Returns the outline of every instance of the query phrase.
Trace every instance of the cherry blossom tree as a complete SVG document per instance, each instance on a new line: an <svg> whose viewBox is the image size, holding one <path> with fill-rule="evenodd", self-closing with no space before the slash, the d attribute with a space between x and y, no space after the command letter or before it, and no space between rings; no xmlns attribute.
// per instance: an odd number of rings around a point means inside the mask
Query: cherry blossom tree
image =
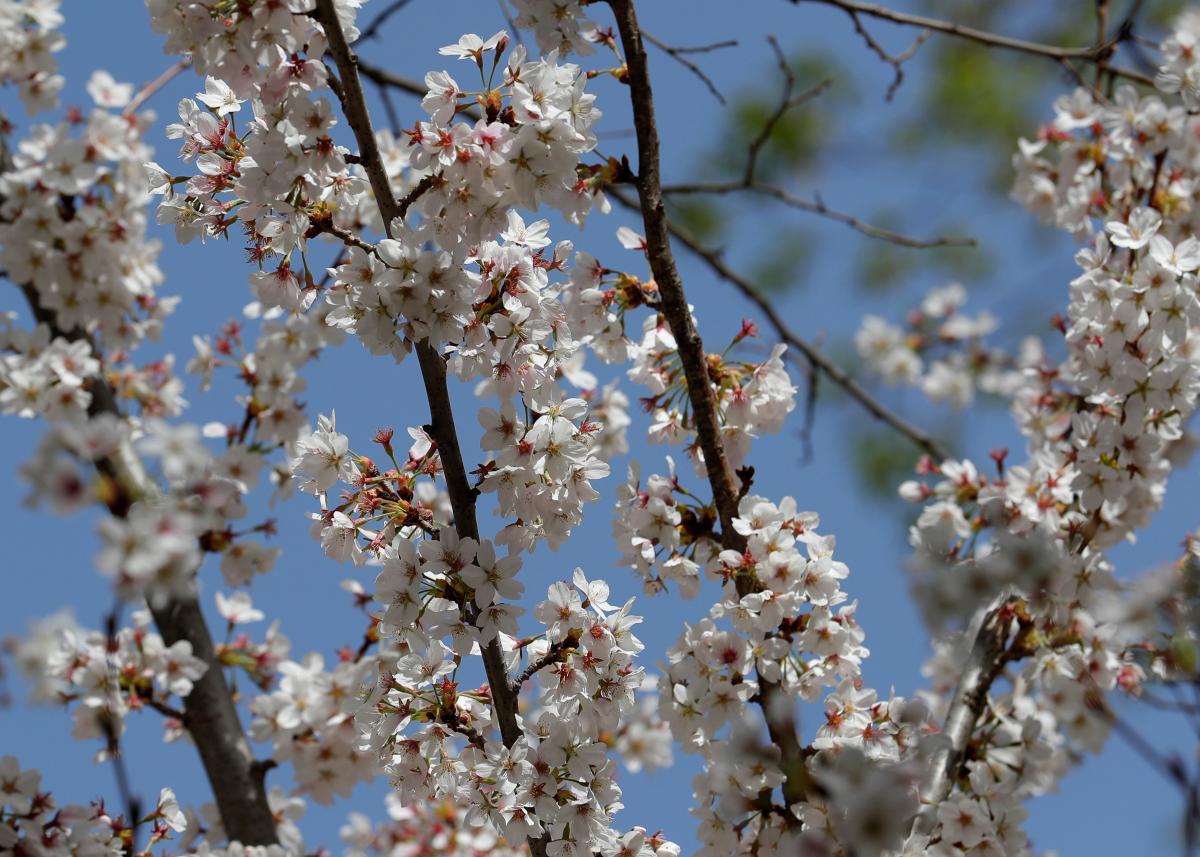
<svg viewBox="0 0 1200 857"><path fill-rule="evenodd" d="M1115 737L1132 743L1184 797L1183 850L1200 848L1200 771L1157 748L1115 712L1116 699L1160 699L1200 687L1195 636L1200 537L1188 537L1170 568L1119 573L1111 552L1147 526L1193 444L1187 431L1200 390L1200 16L1185 12L1153 46L1099 0L1095 41L1078 47L1042 44L849 0L830 0L901 87L905 64L928 38L958 39L1068 68L1078 82L1012 150L1012 197L1079 245L1053 329L1010 350L989 341L999 321L968 310L962 286L934 289L903 319L867 312L855 340L862 378L802 337L754 284L672 215L668 199L749 195L835 220L873 239L915 248L968 243L957 237L913 238L795 195L764 174L764 148L777 124L824 89L804 87L775 39L782 98L745 145L739 179L667 185L647 43L682 63L720 97L698 61L641 30L634 0L515 0L510 29L429 47L423 83L359 60L354 49L405 4L348 0L146 0L145 12L175 63L140 91L100 69L87 82L94 109L58 115L59 0L0 0L0 80L20 96L30 121L5 121L0 178L0 255L12 302L0 325L0 411L44 426L38 450L19 470L47 515L100 509L97 559L117 604L97 629L61 615L37 623L12 651L33 700L69 706L78 738L116 771L116 796L87 807L61 805L7 737L0 763L0 851L16 854L302 854L304 806L348 797L374 779L390 783L386 808L356 804L342 832L349 853L672 857L682 831L647 829L623 821L621 780L690 755L693 834L703 855L1026 855L1025 807ZM898 495L916 505L907 567L934 646L926 688L909 698L867 683L855 580L815 511L755 490L756 439L802 424L821 378L922 455ZM293 650L270 603L252 599L256 577L279 573L274 514L310 517L314 560L341 574L359 613L337 662ZM144 359L143 346L188 323L165 290L150 215L198 260L245 245L248 293L221 330L193 330L192 353ZM405 424L354 437L321 402L305 402L306 371L343 341L372 355L375 383L419 374L425 397L402 412ZM878 398L867 375L964 409L986 394L1006 404L1026 448L972 462ZM165 740L191 742L210 781L212 804L182 809L168 782L144 805L120 749L140 710L161 714ZM696 321L720 310L691 302L675 253L689 253L761 311L706 345ZM553 564L587 515L611 521L612 553L536 592L523 568ZM645 616L676 622L658 599L692 599L701 609L665 652L647 651L636 633ZM180 367L203 388L237 386L220 422L189 422ZM177 75L195 75L195 93L163 124L145 104ZM633 138L600 147L603 110L620 97L632 115ZM872 32L881 21L918 31L909 50L892 54ZM627 461L631 431L669 448L661 458ZM1122 65L1128 44L1155 51L1156 75ZM601 261L590 238L615 232L624 252ZM376 87L397 118L382 125L365 88ZM615 205L632 213L636 229L605 218ZM389 92L418 97L401 119ZM452 404L454 387L474 393L470 411ZM202 600L227 626L210 629ZM289 767L295 789L271 781Z"/></svg>

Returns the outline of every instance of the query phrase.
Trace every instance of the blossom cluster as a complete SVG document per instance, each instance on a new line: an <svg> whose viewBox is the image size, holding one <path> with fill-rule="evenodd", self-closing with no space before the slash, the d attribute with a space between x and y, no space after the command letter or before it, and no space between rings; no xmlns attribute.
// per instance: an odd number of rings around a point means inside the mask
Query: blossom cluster
<svg viewBox="0 0 1200 857"><path fill-rule="evenodd" d="M987 709L974 726L971 757L938 815L931 840L952 844L954 856L986 844L994 853L1028 854L1023 838L1009 835L1024 814L1019 801L1052 788L1069 766L1072 752L1099 752L1112 726L1104 694L1116 690L1137 694L1157 677L1180 674L1188 633L1163 636L1153 618L1158 608L1180 600L1158 577L1122 584L1105 550L1136 533L1161 506L1179 443L1200 391L1195 334L1200 315L1196 284L1200 258L1195 232L1196 119L1180 105L1121 86L1109 102L1082 88L1055 101L1055 116L1034 141L1022 141L1014 162L1017 172L1014 195L1034 212L1086 244L1075 256L1081 273L1071 281L1067 311L1055 322L1062 344L1024 360L1005 394L1029 449L1026 461L1012 465L1005 450L995 450L986 469L968 460L921 461L919 479L902 485L901 495L924 506L911 534L918 593L932 623L977 626L989 615L1003 632L1005 661L1025 662L1004 690L993 688ZM1181 92L1186 106L1195 16L1185 16L1164 48L1163 92ZM929 670L937 689L948 690L967 655L965 641L946 636ZM878 328L860 338L867 347L896 348ZM947 697L930 696L934 712L943 712Z"/></svg>
<svg viewBox="0 0 1200 857"><path fill-rule="evenodd" d="M57 73L57 63L53 55L65 46L65 38L55 30L63 23L59 0L3 0L0 4L0 84L16 83L22 103L31 115L55 107L65 79Z"/></svg>
<svg viewBox="0 0 1200 857"><path fill-rule="evenodd" d="M956 283L930 291L918 307L909 313L904 327L897 326L876 315L866 315L855 337L855 346L867 369L889 383L917 386L931 401L949 403L959 409L971 406L977 392L1007 397L1020 382L1022 370L1040 364L1042 359L1041 342L1035 337L1026 337L1016 356L985 344L984 339L998 328L998 321L986 311L972 318L961 311L967 299L966 290Z"/></svg>
<svg viewBox="0 0 1200 857"><path fill-rule="evenodd" d="M191 643L184 639L167 646L160 635L151 630L148 611L140 611L133 616L133 624L110 635L82 628L68 615L60 614L41 621L15 650L15 662L31 683L31 693L36 701L70 704L74 710L73 736L78 739L103 739L111 743L122 736L129 713L148 708L170 711L173 697L185 698L209 666L193 654ZM167 738L178 737L182 724L172 714Z"/></svg>
<svg viewBox="0 0 1200 857"><path fill-rule="evenodd" d="M265 793L280 844L253 848L229 841L215 807L204 808L197 854L273 857L305 851L296 823L309 799L326 804L383 774L393 785L383 823L355 813L342 834L350 853L547 854L553 857L677 857L664 834L620 827L618 773L669 764L673 740L701 761L693 792L702 855L1028 854L1023 801L1053 788L1081 751L1098 752L1109 733L1104 694L1195 673L1194 605L1180 584L1200 555L1194 539L1178 568L1130 592L1103 551L1135 533L1157 509L1199 391L1200 251L1194 214L1199 151L1200 17L1185 15L1164 47L1159 86L1184 106L1122 88L1108 101L1083 88L1055 103L1056 118L1018 152L1015 195L1042 217L1087 242L1059 329L1063 360L1031 339L1013 357L985 343L996 320L965 315L962 287L935 289L900 327L869 316L855 341L870 370L962 407L980 391L1006 398L1029 445L1026 463L923 460L901 495L924 506L911 532L917 592L938 637L928 691L911 698L879 694L862 675L868 652L833 536L820 533L817 513L753 493L752 440L782 428L796 401L783 345L748 359L749 321L691 377L654 279L608 268L530 215L548 206L573 225L608 209L605 187L634 178L627 163L598 157L592 71L562 59L611 48L618 81L630 77L615 41L573 0L516 0L516 25L532 29L539 59L503 32L442 47L467 73L430 71L421 105L429 118L363 138L345 74L328 57L327 11L352 43L359 0L259 3L146 0L153 24L205 80L168 128L187 175L158 166L143 138L153 118L130 108L132 88L99 71L87 86L99 109L30 132L0 176L0 261L29 297L37 325L26 331L5 315L0 333L0 410L53 423L25 472L39 500L67 512L97 500L108 507L97 564L127 601L193 598L204 554L220 554L226 634L210 667L183 640L167 647L144 612L106 636L54 619L16 650L40 698L75 705L76 735L116 742L130 712L150 707L165 715L168 740L186 734L176 703L209 668L251 680L249 735L294 770L295 790ZM719 508L669 468L644 479L636 462L618 493L614 540L647 593L713 594L703 617L683 627L656 679L644 672L632 600L610 604L610 586L575 569L525 615L520 570L541 541L556 549L577 529L631 426L626 395L585 368L589 351L647 389L648 440L683 446L699 475L706 477L695 384L708 384L733 498ZM419 347L423 369L475 384L483 457L462 490L493 497L502 525L487 539L445 477L459 455L431 425L379 431L375 459L355 452L330 413L307 425L304 367L347 333L391 366ZM247 318L197 338L188 369L206 390L223 369L241 384L232 419L202 427L174 422L186 405L171 357L138 367L130 352L159 333L176 300L155 294L161 278L143 210L152 194L180 243L243 234L252 267ZM376 574L373 586L347 581L366 626L358 649L294 655L276 623L258 640L239 628L265 617L243 589L277 561L270 520L235 529L266 474L280 497L296 486L320 499L312 530L327 557ZM137 825L152 824L152 844L186 825L169 789L145 820L54 809L37 777L0 758L0 849L77 853L121 850ZM0 81L17 83L28 105L47 106L61 85L50 56L61 44L55 0L0 0ZM948 791L922 803L943 722L974 634L993 627L1003 636L999 663ZM625 227L617 235L626 249L649 253L647 239ZM797 730L796 706L817 714L806 735Z"/></svg>
<svg viewBox="0 0 1200 857"><path fill-rule="evenodd" d="M581 251L576 258L564 300L569 324L580 340L605 363L631 363L626 376L650 390L640 401L654 419L648 436L652 443L683 444L699 475L704 473L703 456L696 439L685 376L673 334L657 303L657 285L628 273L605 268L592 256ZM775 345L766 359L757 362L731 358L730 351L757 333L757 325L745 321L724 351L707 355L709 378L717 406L726 455L735 469L744 464L752 440L762 433L778 433L787 415L794 409L796 388L791 382L784 365L786 345ZM635 342L626 332L630 314L643 306L657 311L641 320L641 339ZM644 239L624 226L617 233L624 247L645 250Z"/></svg>
<svg viewBox="0 0 1200 857"><path fill-rule="evenodd" d="M132 835L143 825L151 828L146 853L157 843L171 839L170 833L186 830L186 819L171 789L162 789L153 810L143 818L128 818L109 809L100 801L89 806L73 805L58 806L51 792L43 790L39 770L22 768L16 756L0 756L0 848L11 853L36 853L54 857L71 857L126 851Z"/></svg>
<svg viewBox="0 0 1200 857"><path fill-rule="evenodd" d="M10 279L28 289L43 311L52 311L61 330L89 334L109 348L125 349L159 333L164 318L174 309L178 299L158 299L154 290L163 278L156 261L162 245L146 235L148 190L143 165L150 150L142 138L155 117L149 112L126 114L100 106L85 117L77 114L57 125L37 125L18 143L0 180L0 241L4 245L0 258ZM125 107L129 96L106 102L109 107Z"/></svg>

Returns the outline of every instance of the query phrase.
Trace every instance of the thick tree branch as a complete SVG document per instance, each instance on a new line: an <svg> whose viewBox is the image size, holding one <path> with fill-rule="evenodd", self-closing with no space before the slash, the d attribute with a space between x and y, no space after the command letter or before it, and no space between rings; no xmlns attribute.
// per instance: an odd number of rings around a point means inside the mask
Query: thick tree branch
<svg viewBox="0 0 1200 857"><path fill-rule="evenodd" d="M394 221L404 216L401 205L392 192L376 141L360 79L358 61L350 49L338 23L333 0L317 0L316 17L323 27L340 77L340 85L336 90L348 123L359 146L361 163L367 174L388 235L392 235ZM430 433L436 443L455 519L455 527L460 537L480 538L476 517L476 492L470 485L463 462L449 396L445 361L434 345L423 339L416 347L431 415ZM505 745L511 748L523 734L517 720L517 696L512 690L498 639L494 637L483 649L483 660L497 723ZM545 852L545 839L529 842L534 857L542 857Z"/></svg>
<svg viewBox="0 0 1200 857"><path fill-rule="evenodd" d="M739 492L722 445L716 403L709 377L703 343L695 327L672 252L661 184L659 141L646 54L632 0L608 0L615 15L626 60L638 149L638 173L636 182L646 236L648 260L661 296L661 308L674 336L685 375L697 433L722 530L724 547L743 552L747 541L732 526L737 513ZM778 685L759 676L759 700L772 742L780 749L784 799L789 807L803 799L807 791L807 773L794 719L794 705ZM749 590L753 582L739 578L738 591ZM789 823L796 821L790 814Z"/></svg>
<svg viewBox="0 0 1200 857"><path fill-rule="evenodd" d="M267 801L263 778L255 762L201 608L195 597L174 596L160 602L152 596L148 600L153 619L167 646L182 640L191 644L193 655L209 665L184 701L183 722L197 748L216 801L227 836L246 845L266 845L278 842L274 819ZM96 463L97 469L120 487L109 502L110 513L123 518L135 501L156 495L157 489L129 444L125 442L115 454ZM109 414L120 417L120 410L112 389L101 375L90 379L89 390L92 396L88 415ZM64 330L58 326L53 313L40 305L35 289L27 285L21 287L37 320L48 325L53 335L75 340L88 337L80 330Z"/></svg>
<svg viewBox="0 0 1200 857"><path fill-rule="evenodd" d="M921 794L921 808L913 823L913 833L920 836L930 833L936 824L938 807L949 795L963 763L975 726L985 707L991 687L1007 663L1005 647L1013 617L1011 605L1006 602L985 612L951 701L941 732L943 743L927 762L931 774Z"/></svg>

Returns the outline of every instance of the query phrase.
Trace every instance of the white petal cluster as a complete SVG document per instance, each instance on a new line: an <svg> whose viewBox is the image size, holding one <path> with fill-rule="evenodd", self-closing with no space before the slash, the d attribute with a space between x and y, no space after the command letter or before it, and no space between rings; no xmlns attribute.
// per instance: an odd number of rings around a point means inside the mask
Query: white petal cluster
<svg viewBox="0 0 1200 857"><path fill-rule="evenodd" d="M855 337L855 346L867 369L888 383L917 386L931 401L948 403L958 410L973 404L977 392L1008 396L1021 385L1024 370L1036 367L1042 361L1041 342L1028 336L1015 356L985 344L984 339L998 327L996 319L987 311L972 317L961 311L967 297L965 289L958 283L931 290L918 308L908 314L905 328L895 325L878 316L866 315Z"/></svg>
<svg viewBox="0 0 1200 857"><path fill-rule="evenodd" d="M163 704L178 705L209 666L193 654L191 643L181 639L168 647L160 635L151 630L149 613L142 611L134 615L134 626L118 629L111 639L103 633L82 628L68 615L53 616L37 624L15 651L15 661L32 682L33 699L46 703L69 700L73 708L73 737L89 741L123 735L127 715L148 705ZM181 723L169 726L166 738L177 737Z"/></svg>
<svg viewBox="0 0 1200 857"><path fill-rule="evenodd" d="M57 106L59 94L65 82L62 75L57 74L57 63L53 55L65 46L65 38L57 30L63 23L59 0L3 0L0 4L0 84L16 84L20 98L29 114L33 115Z"/></svg>

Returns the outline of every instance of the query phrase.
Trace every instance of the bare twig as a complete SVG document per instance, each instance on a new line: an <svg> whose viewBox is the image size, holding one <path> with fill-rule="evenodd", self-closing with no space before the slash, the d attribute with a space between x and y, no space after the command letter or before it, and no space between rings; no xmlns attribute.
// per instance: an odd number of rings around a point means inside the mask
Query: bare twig
<svg viewBox="0 0 1200 857"><path fill-rule="evenodd" d="M122 115L129 116L133 114L148 100L171 81L176 76L191 65L191 59L190 57L179 60L169 67L156 78L143 86L133 97L123 110Z"/></svg>
<svg viewBox="0 0 1200 857"><path fill-rule="evenodd" d="M724 48L736 46L737 40L728 40L706 45L694 47L675 47L663 42L644 30L642 34L644 39L666 53L673 59L687 69L701 81L712 95L723 105L726 103L725 98L711 79L698 64L688 59L686 55L696 53L705 53Z"/></svg>
<svg viewBox="0 0 1200 857"><path fill-rule="evenodd" d="M764 124L759 133L748 146L747 159L743 176L746 182L752 181L756 172L759 154L786 113L803 101L817 96L831 85L832 81L828 79L823 80L801 95L800 100L796 100L794 96L796 81L792 68L774 36L770 35L767 39L772 49L784 80L783 93L775 109Z"/></svg>
<svg viewBox="0 0 1200 857"><path fill-rule="evenodd" d="M684 183L664 186L663 193L668 196L691 195L716 195L741 192L746 192L771 197L790 207L817 215L843 224L868 237L910 248L923 249L942 247L977 247L977 240L967 236L937 236L927 239L914 238L868 223L853 215L829 207L820 195L814 194L813 200L807 200L779 187L754 180L743 182Z"/></svg>
<svg viewBox="0 0 1200 857"><path fill-rule="evenodd" d="M1006 36L970 27L953 22L895 11L879 5L851 0L790 0L795 5L807 2L833 6L847 12L872 17L899 25L916 27L954 36L986 46L1046 57L1057 62L1076 59L1095 64L1108 59L1117 45L1128 38L1127 27L1118 28L1117 35L1089 46L1071 47L1054 46ZM1120 68L1106 67L1107 74L1150 86L1154 85L1153 79L1137 72Z"/></svg>
<svg viewBox="0 0 1200 857"><path fill-rule="evenodd" d="M662 187L664 195L703 194L716 194L749 192L773 198L793 208L818 215L844 224L869 237L912 248L926 248L948 246L975 246L975 240L968 238L940 237L926 240L910 238L895 232L874 226L854 216L829 208L817 194L812 201L802 198L781 187L758 180L759 157L779 123L789 111L819 95L832 84L828 78L798 93L795 75L776 39L772 35L768 40L784 83L777 103L758 133L748 144L745 164L740 181L699 183L686 183Z"/></svg>
<svg viewBox="0 0 1200 857"><path fill-rule="evenodd" d="M379 86L391 87L421 98L427 94L427 88L420 81L397 74L357 57L356 66L359 74Z"/></svg>
<svg viewBox="0 0 1200 857"><path fill-rule="evenodd" d="M408 5L412 0L394 0L379 11L376 16L360 34L359 41L367 41L378 36L381 29L388 19Z"/></svg>
<svg viewBox="0 0 1200 857"><path fill-rule="evenodd" d="M857 11L847 9L856 30L869 48L883 61L893 67L894 77L885 94L885 101L891 101L904 80L903 64L914 56L924 42L933 32L928 29L923 29L908 48L899 54L893 56L876 41L862 23Z"/></svg>

